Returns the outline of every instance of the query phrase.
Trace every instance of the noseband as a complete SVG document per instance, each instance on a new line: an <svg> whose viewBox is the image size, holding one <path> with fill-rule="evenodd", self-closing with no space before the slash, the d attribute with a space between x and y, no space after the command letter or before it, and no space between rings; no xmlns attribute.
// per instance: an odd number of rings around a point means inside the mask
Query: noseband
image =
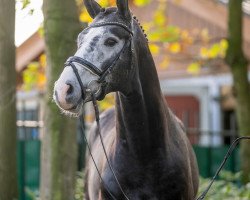
<svg viewBox="0 0 250 200"><path fill-rule="evenodd" d="M100 27L105 26L118 26L122 28L127 31L130 35L129 39L125 41L125 43L123 47L120 52L116 55L112 61L105 66L104 66L102 70L97 67L92 63L91 63L85 59L77 56L73 56L68 58L64 65L65 67L70 66L71 66L74 72L81 87L82 98L84 99L85 95L84 95L87 88L86 89L83 85L77 69L74 63L76 63L82 66L88 70L95 75L99 77L100 78L96 81L100 83L106 82L105 81L105 79L108 74L110 74L116 64L116 63L123 53L125 49L132 45L131 44L133 33L130 28L126 25L122 23L118 22L104 22L102 23L98 23L91 25L84 29L84 31L88 30L88 29Z"/></svg>
<svg viewBox="0 0 250 200"><path fill-rule="evenodd" d="M93 25L88 26L84 31L89 30L87 29L94 28L104 26L118 26L122 28L127 31L130 35L129 39L125 41L125 43L122 49L121 50L110 63L103 67L103 70L101 70L91 63L85 59L75 56L69 57L65 64L65 67L70 66L73 70L75 74L80 85L82 96L83 101L85 97L85 91L90 92L92 99L94 107L97 126L97 130L105 156L109 167L118 186L123 195L126 200L130 200L129 199L125 193L116 175L108 157L106 150L104 146L103 138L100 131L99 113L98 106L97 106L95 94L88 88L84 87L79 74L77 68L74 63L76 63L82 66L100 78L96 81L100 83L106 82L105 81L105 79L107 75L111 72L116 64L116 63L123 53L125 49L131 46L131 52L133 52L132 45L132 39L133 33L129 28L129 27L122 23L116 22L105 22L101 23L97 23ZM101 181L102 181L105 186L105 184L93 156L87 139L84 133L83 133L87 146L89 153L94 164ZM106 190L110 195L113 200L117 200L111 192L108 187L109 186L106 186ZM83 124L83 115L81 114L80 118L82 131L84 131Z"/></svg>

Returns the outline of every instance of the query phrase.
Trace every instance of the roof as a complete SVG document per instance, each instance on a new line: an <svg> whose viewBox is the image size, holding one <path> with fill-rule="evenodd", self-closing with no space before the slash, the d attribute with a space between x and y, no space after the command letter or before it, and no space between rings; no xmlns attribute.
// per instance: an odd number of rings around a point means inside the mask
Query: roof
<svg viewBox="0 0 250 200"><path fill-rule="evenodd" d="M175 0L168 0L167 12L166 15L168 18L168 23L190 31L197 29L201 30L203 29L207 29L211 38L215 41L222 39L227 37L227 8L225 5L214 0L183 0L179 3ZM166 69L162 69L158 68L158 74L160 79L173 78L173 79L185 77L189 77L196 76L188 73L187 70L188 63L192 62L192 58L181 54L175 54L167 53L170 58L170 64ZM203 67L198 75L200 76L204 75L222 74L229 73L230 69L222 60L214 60L209 62L207 67ZM248 57L250 57L250 16L245 15L243 20L244 24L243 34L244 36L244 49ZM148 21L152 18L153 14L152 10L157 9L157 2L154 2L153 5L148 6L142 9L143 13L139 8L134 7L134 13L137 13L137 17L142 21ZM197 44L189 48L187 53L197 52L200 46ZM154 56L157 66L159 66L160 61L164 55L158 55Z"/></svg>
<svg viewBox="0 0 250 200"><path fill-rule="evenodd" d="M28 64L39 56L45 49L45 44L44 39L40 36L38 32L36 32L23 43L16 49L16 70L17 72L21 72Z"/></svg>
<svg viewBox="0 0 250 200"><path fill-rule="evenodd" d="M212 38L219 38L226 37L227 33L227 9L225 5L212 0L182 0L181 3L175 4L176 0L168 0L168 10L167 15L170 24L176 25L184 29L192 29L196 28L200 29L207 28ZM18 72L22 71L28 63L35 59L44 51L45 47L43 38L37 32L17 48L17 61L16 68ZM187 64L188 60L183 59L182 55L173 54L168 56L172 57L170 67L163 70L158 68L158 74L161 79L170 78L175 78L193 76L187 73ZM157 1L152 1L151 5L141 8L131 5L131 9L141 21L148 21L153 17L153 12L157 7ZM210 63L213 67L202 68L202 69L199 75L207 75L223 73L228 73L229 69L223 62L215 60ZM244 47L248 57L250 57L250 17L245 15L244 20ZM157 66L158 66L161 59L164 55L154 56Z"/></svg>

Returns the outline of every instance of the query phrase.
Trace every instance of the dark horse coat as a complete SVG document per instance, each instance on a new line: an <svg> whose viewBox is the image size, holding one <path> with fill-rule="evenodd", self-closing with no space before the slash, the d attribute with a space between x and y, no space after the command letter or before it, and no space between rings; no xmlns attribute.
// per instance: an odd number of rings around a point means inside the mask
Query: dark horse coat
<svg viewBox="0 0 250 200"><path fill-rule="evenodd" d="M101 115L101 132L104 138L104 143L113 167L120 183L126 194L131 200L193 200L197 192L198 184L198 172L195 157L191 146L187 138L181 122L177 119L166 104L161 92L154 63L144 36L142 31L134 19L132 29L134 33L133 41L135 46L134 64L138 69L138 77L134 77L135 87L134 91L127 95L117 92L116 97L115 109L108 110ZM125 199L120 190L107 164L96 129L95 124L89 134L89 137L93 155L98 164L98 167L101 171L104 181L114 196L120 200ZM111 199L107 192L104 184L100 183L100 179L91 159L87 154L86 181L86 199ZM116 12L116 10L111 10L97 17L105 19L112 13Z"/></svg>
<svg viewBox="0 0 250 200"><path fill-rule="evenodd" d="M117 61L113 70L105 81L105 85L101 85L103 96L98 98L100 101L108 92L116 92L115 99L115 108L104 112L100 118L101 130L104 140L104 144L108 154L109 159L122 188L129 199L134 200L193 200L196 195L198 187L198 172L196 159L191 146L181 123L169 109L161 92L156 70L145 36L137 21L131 17L127 0L118 0L117 3L118 8L111 8L101 9L99 5L94 1L90 0L86 0L85 3L87 10L94 19L93 24L109 22L118 22L126 25L132 30L131 43L128 48L126 48ZM87 159L86 173L86 200L106 200L113 199L109 194L110 191L114 197L119 200L126 199L122 193L108 165L97 132L95 123L88 134L88 138L92 153L105 183L102 183L88 151L86 159ZM106 26L105 34L110 32L123 41L127 41L130 36L120 27ZM102 52L94 41L101 40L99 36L92 41L89 53L92 48L95 53ZM79 35L79 39L86 42L87 32ZM80 76L84 76L87 70L78 67ZM84 54L83 57L91 61L91 58ZM83 85L87 85L86 81L82 79ZM113 44L112 41L108 41L108 45ZM118 45L120 41L116 41Z"/></svg>

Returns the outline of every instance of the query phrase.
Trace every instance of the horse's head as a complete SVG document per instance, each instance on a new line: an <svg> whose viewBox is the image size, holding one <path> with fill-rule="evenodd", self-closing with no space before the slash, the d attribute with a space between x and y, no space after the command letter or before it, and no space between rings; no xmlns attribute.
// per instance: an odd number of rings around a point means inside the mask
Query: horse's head
<svg viewBox="0 0 250 200"><path fill-rule="evenodd" d="M78 48L74 56L69 58L65 65L65 67L58 80L56 81L54 89L54 99L59 107L64 111L73 114L78 114L80 111L83 104L91 100L91 93L94 93L97 99L100 100L104 98L107 93L118 91L125 93L128 93L131 87L130 79L133 72L131 63L132 61L132 49L131 42L132 38L131 23L132 19L127 0L117 0L117 8L102 8L98 3L93 0L85 0L84 3L90 15L94 19L90 26L85 29L79 34L77 42L78 44Z"/></svg>

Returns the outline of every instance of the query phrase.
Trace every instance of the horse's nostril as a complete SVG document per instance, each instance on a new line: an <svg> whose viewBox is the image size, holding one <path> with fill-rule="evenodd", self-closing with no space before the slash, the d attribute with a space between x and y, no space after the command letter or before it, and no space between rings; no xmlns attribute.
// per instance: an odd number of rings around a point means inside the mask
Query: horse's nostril
<svg viewBox="0 0 250 200"><path fill-rule="evenodd" d="M67 95L71 95L74 91L74 90L73 86L69 83L66 83L69 87L67 91Z"/></svg>

